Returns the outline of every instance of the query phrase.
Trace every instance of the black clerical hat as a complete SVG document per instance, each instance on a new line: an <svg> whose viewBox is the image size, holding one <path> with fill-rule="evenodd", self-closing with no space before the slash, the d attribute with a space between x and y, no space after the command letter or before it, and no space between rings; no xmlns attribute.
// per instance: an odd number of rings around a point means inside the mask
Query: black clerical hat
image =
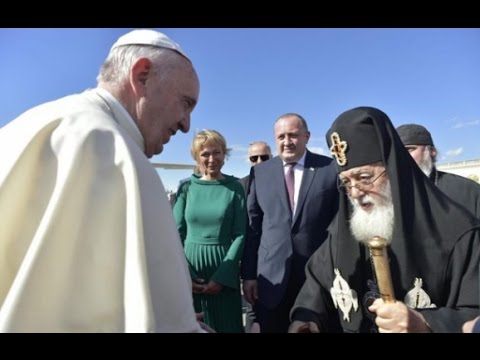
<svg viewBox="0 0 480 360"><path fill-rule="evenodd" d="M433 141L430 132L424 127L420 125L414 124L406 124L400 126L396 129L404 145L429 145L434 146Z"/></svg>
<svg viewBox="0 0 480 360"><path fill-rule="evenodd" d="M380 144L375 126L373 122L373 117L387 117L384 113L377 109L359 107L347 111L341 114L333 123L326 136L330 152L337 164L337 171L340 172L353 168L374 163L382 160L382 154Z"/></svg>

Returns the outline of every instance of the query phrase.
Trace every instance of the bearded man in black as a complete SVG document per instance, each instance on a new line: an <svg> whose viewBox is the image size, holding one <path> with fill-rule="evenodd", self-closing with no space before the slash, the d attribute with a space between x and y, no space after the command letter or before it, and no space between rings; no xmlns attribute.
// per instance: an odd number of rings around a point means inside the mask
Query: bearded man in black
<svg viewBox="0 0 480 360"><path fill-rule="evenodd" d="M306 280L290 313L292 321L289 332L328 332L332 331L359 332L460 332L464 322L478 315L479 296L480 222L471 213L448 198L424 175L404 147L388 116L376 108L361 107L344 112L335 120L327 134L327 141L338 168L339 186L343 190L337 216L330 225L327 239L312 256L306 266ZM397 300L386 304L379 296L376 278L366 243L376 235L387 240L393 291Z"/></svg>
<svg viewBox="0 0 480 360"><path fill-rule="evenodd" d="M463 206L478 218L480 219L480 184L468 178L454 174L440 171L436 168L437 151L430 133L426 128L421 125L415 124L405 124L400 126L396 129L403 144L422 171L426 174L435 185L454 201Z"/></svg>

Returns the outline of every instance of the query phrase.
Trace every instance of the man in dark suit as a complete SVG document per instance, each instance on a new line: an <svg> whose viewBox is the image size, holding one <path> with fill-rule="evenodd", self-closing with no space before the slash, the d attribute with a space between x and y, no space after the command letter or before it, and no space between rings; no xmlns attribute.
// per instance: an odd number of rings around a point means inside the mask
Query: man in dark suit
<svg viewBox="0 0 480 360"><path fill-rule="evenodd" d="M256 141L251 143L248 150L248 159L250 163L251 167L262 163L272 158L272 154L270 146L266 142L262 141ZM242 300L243 306L245 310L245 330L247 333L254 332L259 332L258 326L258 322L256 322L256 318L255 313L251 304L246 301L244 296L242 296ZM244 189L246 197L248 196L250 181L249 182L250 177L248 175L238 180L242 185Z"/></svg>
<svg viewBox="0 0 480 360"><path fill-rule="evenodd" d="M266 142L262 141L257 141L250 144L248 151L248 158L252 167L268 160L272 158L271 148ZM248 175L238 180L244 188L246 196L248 195L249 185L249 175Z"/></svg>
<svg viewBox="0 0 480 360"><path fill-rule="evenodd" d="M251 143L248 149L248 159L252 167L259 164L272 158L272 151L269 145L264 141L256 141ZM259 326L256 320L255 312L252 305L245 300L245 296L242 296L242 303L244 308L245 314L245 332L250 333L250 332L254 333L259 332ZM250 189L250 175L248 175L238 180L242 185L245 192L245 196L247 196Z"/></svg>
<svg viewBox="0 0 480 360"><path fill-rule="evenodd" d="M249 225L241 267L244 295L247 301L254 305L261 332L287 332L289 324L289 312L305 279L304 267L308 259L326 238L326 229L336 213L338 206L338 195L336 170L331 158L311 153L306 148L310 135L306 121L299 114L289 113L279 117L274 126L275 140L278 156L266 162L251 168L250 179L251 183L247 201Z"/></svg>

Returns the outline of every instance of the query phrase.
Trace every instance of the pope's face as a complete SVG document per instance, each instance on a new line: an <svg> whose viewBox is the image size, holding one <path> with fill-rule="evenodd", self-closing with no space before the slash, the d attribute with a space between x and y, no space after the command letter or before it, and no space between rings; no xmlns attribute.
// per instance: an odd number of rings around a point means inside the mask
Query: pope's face
<svg viewBox="0 0 480 360"><path fill-rule="evenodd" d="M159 75L152 71L147 80L146 92L145 96L140 99L137 106L138 125L144 139L145 147L145 153L149 158L162 152L164 146L170 139L179 130L185 133L189 131L190 127L190 116L198 100L199 94L199 83L198 78L192 66L187 60L182 58L185 63L171 68Z"/></svg>

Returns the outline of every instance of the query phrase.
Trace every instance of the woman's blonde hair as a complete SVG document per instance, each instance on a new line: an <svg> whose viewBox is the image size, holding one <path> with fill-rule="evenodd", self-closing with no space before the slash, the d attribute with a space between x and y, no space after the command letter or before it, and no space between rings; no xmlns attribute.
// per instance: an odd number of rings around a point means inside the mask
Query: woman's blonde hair
<svg viewBox="0 0 480 360"><path fill-rule="evenodd" d="M230 153L231 149L227 148L226 141L224 137L218 132L215 130L204 129L196 133L192 142L191 150L191 154L194 160L197 161L199 157L199 154L206 144L210 144L219 145L227 158Z"/></svg>

